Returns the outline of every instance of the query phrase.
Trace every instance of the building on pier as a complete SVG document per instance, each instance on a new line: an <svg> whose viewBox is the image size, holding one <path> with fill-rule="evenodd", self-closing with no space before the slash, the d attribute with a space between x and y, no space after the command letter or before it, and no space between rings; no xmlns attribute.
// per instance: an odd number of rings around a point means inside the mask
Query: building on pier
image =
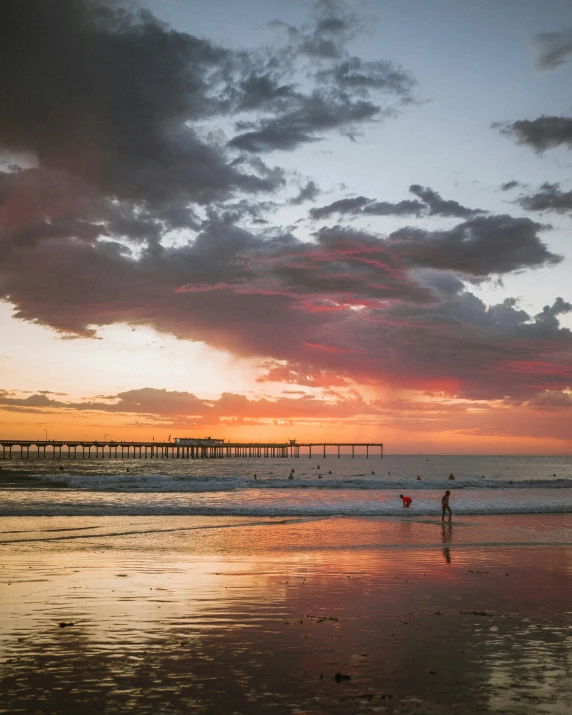
<svg viewBox="0 0 572 715"><path fill-rule="evenodd" d="M208 446L223 445L226 441L223 439L214 439L210 437L200 438L181 437L177 437L173 439L176 446Z"/></svg>

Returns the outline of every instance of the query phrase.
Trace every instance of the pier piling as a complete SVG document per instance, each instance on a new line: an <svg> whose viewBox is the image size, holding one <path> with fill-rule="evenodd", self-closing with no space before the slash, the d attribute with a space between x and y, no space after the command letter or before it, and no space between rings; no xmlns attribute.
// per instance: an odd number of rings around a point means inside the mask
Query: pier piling
<svg viewBox="0 0 572 715"><path fill-rule="evenodd" d="M305 454L311 459L313 447L324 458L333 453L340 457L344 448L348 457L350 448L352 458L360 454L369 458L371 448L379 450L379 456L383 458L383 443L299 443L293 440L286 443L243 443L195 440L192 445L169 442L101 441L73 440L0 440L1 453L0 459L64 458L75 459L127 459L132 458L149 459L173 459L256 458L298 458Z"/></svg>

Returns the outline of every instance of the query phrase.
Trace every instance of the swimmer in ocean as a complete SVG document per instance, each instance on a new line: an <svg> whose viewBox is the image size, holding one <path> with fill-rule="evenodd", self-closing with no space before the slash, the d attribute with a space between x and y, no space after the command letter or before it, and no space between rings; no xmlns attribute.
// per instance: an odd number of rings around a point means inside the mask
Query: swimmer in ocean
<svg viewBox="0 0 572 715"><path fill-rule="evenodd" d="M412 502L412 498L408 496L400 495L399 495L402 500L404 509L405 508L409 508Z"/></svg>
<svg viewBox="0 0 572 715"><path fill-rule="evenodd" d="M449 516L448 521L451 521L452 514L452 510L449 504L450 492L451 491L447 490L442 498L441 502L442 506L442 521L444 521L446 512L448 512Z"/></svg>

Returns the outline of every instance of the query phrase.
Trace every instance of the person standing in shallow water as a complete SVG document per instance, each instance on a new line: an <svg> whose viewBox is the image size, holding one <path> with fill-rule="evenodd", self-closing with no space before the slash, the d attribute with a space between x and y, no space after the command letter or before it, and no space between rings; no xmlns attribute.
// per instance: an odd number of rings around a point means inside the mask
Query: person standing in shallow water
<svg viewBox="0 0 572 715"><path fill-rule="evenodd" d="M446 512L448 512L449 516L448 521L451 521L452 514L452 510L449 504L450 492L451 491L447 490L442 498L441 502L442 506L442 521L444 521Z"/></svg>
<svg viewBox="0 0 572 715"><path fill-rule="evenodd" d="M404 509L405 508L409 508L412 502L412 498L408 496L400 495L399 495L402 500Z"/></svg>

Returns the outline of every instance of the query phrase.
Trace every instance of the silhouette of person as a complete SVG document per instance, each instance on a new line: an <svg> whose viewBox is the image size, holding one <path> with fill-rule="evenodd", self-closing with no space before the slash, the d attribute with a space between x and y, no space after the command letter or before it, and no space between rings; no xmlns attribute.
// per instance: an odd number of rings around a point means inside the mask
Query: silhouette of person
<svg viewBox="0 0 572 715"><path fill-rule="evenodd" d="M452 514L452 510L449 504L450 492L451 491L447 490L442 498L441 502L442 508L442 521L444 521L446 512L448 512L449 516L448 521L451 521Z"/></svg>

